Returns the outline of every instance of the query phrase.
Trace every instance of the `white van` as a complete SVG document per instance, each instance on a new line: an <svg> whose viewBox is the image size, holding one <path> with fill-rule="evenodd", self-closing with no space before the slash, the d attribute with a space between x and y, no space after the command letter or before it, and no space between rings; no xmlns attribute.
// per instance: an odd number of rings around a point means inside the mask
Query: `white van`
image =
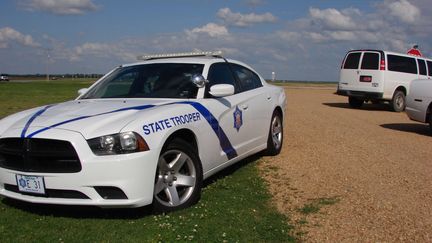
<svg viewBox="0 0 432 243"><path fill-rule="evenodd" d="M340 80L338 85L337 94L349 97L349 103L352 108L360 108L365 101L370 101L377 104L381 101L386 101L390 103L392 110L399 112L404 110L406 105L405 98L409 91L410 82L415 79L429 79L432 75L432 60L427 58L385 51L379 50L352 50L347 53L341 65Z"/></svg>

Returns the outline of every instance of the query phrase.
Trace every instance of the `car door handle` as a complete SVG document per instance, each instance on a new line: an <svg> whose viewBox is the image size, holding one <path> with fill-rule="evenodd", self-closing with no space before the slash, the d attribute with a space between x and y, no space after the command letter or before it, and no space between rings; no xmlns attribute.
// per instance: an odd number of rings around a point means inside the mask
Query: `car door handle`
<svg viewBox="0 0 432 243"><path fill-rule="evenodd" d="M247 110L248 109L248 105L243 105L241 106L243 110Z"/></svg>
<svg viewBox="0 0 432 243"><path fill-rule="evenodd" d="M272 98L273 97L269 96L268 95L267 100L271 100Z"/></svg>

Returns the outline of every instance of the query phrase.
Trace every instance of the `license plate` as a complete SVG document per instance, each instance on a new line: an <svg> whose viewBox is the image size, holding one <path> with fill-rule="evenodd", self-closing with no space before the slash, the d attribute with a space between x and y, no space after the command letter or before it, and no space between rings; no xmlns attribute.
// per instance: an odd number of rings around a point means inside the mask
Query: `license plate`
<svg viewBox="0 0 432 243"><path fill-rule="evenodd" d="M28 193L45 194L45 191L44 178L40 176L35 176L21 175L17 174L16 177L18 187L19 191Z"/></svg>

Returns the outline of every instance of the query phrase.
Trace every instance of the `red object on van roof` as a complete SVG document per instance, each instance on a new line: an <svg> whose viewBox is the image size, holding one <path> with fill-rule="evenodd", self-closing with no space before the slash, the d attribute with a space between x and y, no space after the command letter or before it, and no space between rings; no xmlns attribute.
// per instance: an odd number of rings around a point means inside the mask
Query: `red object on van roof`
<svg viewBox="0 0 432 243"><path fill-rule="evenodd" d="M407 53L407 54L415 56L422 56L422 53L420 52L421 51L415 48L411 48Z"/></svg>

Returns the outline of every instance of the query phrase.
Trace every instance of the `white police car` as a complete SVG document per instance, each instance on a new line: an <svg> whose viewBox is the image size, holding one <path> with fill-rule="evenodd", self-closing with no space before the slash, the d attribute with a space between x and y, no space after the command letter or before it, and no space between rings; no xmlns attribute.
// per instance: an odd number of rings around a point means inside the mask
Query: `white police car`
<svg viewBox="0 0 432 243"><path fill-rule="evenodd" d="M410 91L407 97L407 101L406 112L409 118L413 120L425 123L429 123L432 132L432 85L431 80L427 79L413 80L410 85Z"/></svg>
<svg viewBox="0 0 432 243"><path fill-rule="evenodd" d="M190 206L199 200L203 179L248 156L263 150L272 155L279 154L283 141L283 121L286 99L283 89L266 83L252 68L240 62L223 58L219 52L142 56L142 62L121 66L108 73L88 89L78 91L80 95L76 100L36 108L18 113L0 120L0 194L6 197L36 203L75 205L94 205L102 207L137 207L152 204L156 211L168 211Z"/></svg>

